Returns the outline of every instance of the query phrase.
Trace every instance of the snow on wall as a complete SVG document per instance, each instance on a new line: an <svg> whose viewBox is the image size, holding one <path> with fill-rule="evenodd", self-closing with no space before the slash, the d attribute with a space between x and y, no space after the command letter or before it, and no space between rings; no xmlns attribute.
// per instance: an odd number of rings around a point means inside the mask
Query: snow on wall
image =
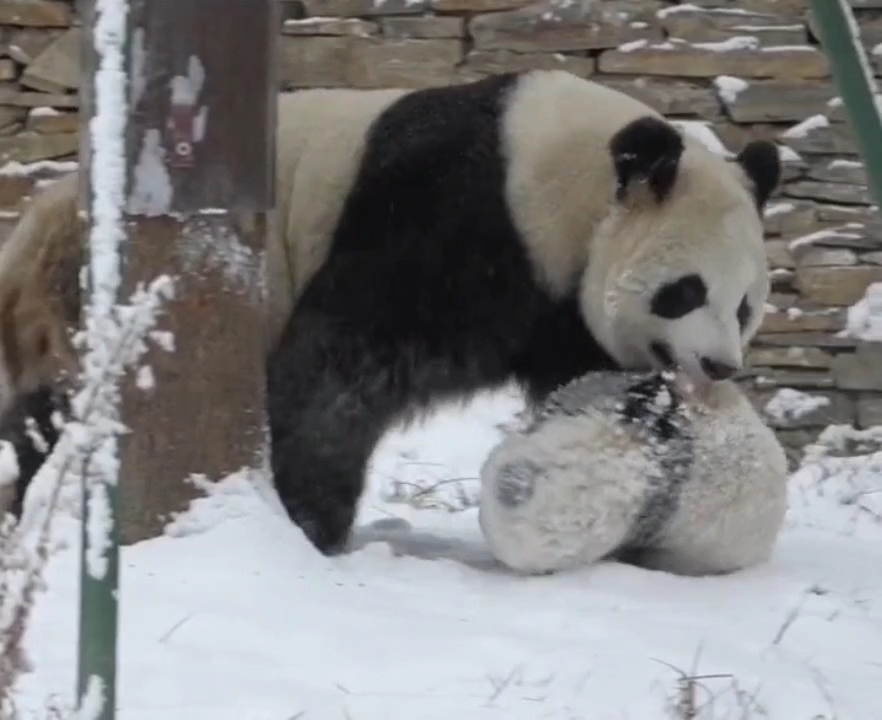
<svg viewBox="0 0 882 720"><path fill-rule="evenodd" d="M743 79L732 76L723 75L714 78L714 85L721 99L728 103L732 103L736 101L738 95L745 90L749 88L749 83Z"/></svg>
<svg viewBox="0 0 882 720"><path fill-rule="evenodd" d="M850 337L869 342L882 342L882 283L876 282L869 285L866 289L863 297L856 303L848 308L847 315L846 327L839 335L843 337Z"/></svg>
<svg viewBox="0 0 882 720"><path fill-rule="evenodd" d="M670 123L679 129L686 135L696 140L704 145L712 152L724 156L728 156L732 154L725 146L712 128L711 123L706 121L694 120L669 120Z"/></svg>
<svg viewBox="0 0 882 720"><path fill-rule="evenodd" d="M798 419L820 408L830 404L830 399L824 396L815 396L790 388L780 388L764 407L765 413L778 420L793 420Z"/></svg>
<svg viewBox="0 0 882 720"><path fill-rule="evenodd" d="M828 118L820 113L809 117L780 134L781 138L802 138L807 136L813 130L828 127L830 123Z"/></svg>

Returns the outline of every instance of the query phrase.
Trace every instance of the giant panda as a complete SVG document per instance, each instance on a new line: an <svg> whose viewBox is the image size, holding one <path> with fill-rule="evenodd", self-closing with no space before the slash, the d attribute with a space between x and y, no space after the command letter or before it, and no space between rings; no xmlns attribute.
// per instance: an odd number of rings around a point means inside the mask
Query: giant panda
<svg viewBox="0 0 882 720"><path fill-rule="evenodd" d="M703 382L728 377L742 365L742 349L758 328L769 286L760 214L781 173L775 145L755 140L729 161L680 133L649 107L619 92L559 70L502 74L446 88L373 90L313 89L281 95L278 105L276 211L267 254L269 298L266 329L268 410L274 483L287 512L320 552L334 554L346 548L373 449L388 428L448 399L463 399L514 378L533 402L589 369L680 366ZM67 188L24 215L10 242L36 257L42 245L82 247L74 232L75 189ZM23 289L20 273L4 261L6 248L0 249L0 313L29 295L51 296L44 267ZM39 365L40 345L20 353L21 324L0 337L6 359L19 352L19 364Z"/></svg>
<svg viewBox="0 0 882 720"><path fill-rule="evenodd" d="M734 382L726 381L700 386L672 373L593 372L559 389L531 414L524 427L511 429L487 456L480 473L479 525L495 558L520 573L540 574L573 569L615 557L652 569L683 575L704 575L730 573L768 560L786 513L788 472L785 452L775 436Z"/></svg>

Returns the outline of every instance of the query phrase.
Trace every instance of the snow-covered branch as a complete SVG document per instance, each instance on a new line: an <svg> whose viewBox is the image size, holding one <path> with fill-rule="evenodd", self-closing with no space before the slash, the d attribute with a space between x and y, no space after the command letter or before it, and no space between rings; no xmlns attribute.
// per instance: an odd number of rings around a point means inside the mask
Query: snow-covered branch
<svg viewBox="0 0 882 720"><path fill-rule="evenodd" d="M125 429L117 417L120 381L127 371L135 370L151 339L163 349L169 349L166 335L154 329L164 302L173 297L173 280L162 275L146 287L137 288L127 305L115 304L96 327L94 316L88 319L86 329L76 337L77 346L82 348L90 330L102 335L102 353L86 353L78 391L71 401L72 416L65 426L55 450L32 481L22 520L14 527L9 516L0 530L0 720L13 719L12 688L18 676L29 668L22 641L37 592L43 588L43 573L53 550L52 523L68 490L76 491L84 479L95 522L89 528L87 568L93 576L102 574L106 564L102 551L107 540L102 528L100 506L105 499L105 482L116 482L115 452L110 459L105 453Z"/></svg>

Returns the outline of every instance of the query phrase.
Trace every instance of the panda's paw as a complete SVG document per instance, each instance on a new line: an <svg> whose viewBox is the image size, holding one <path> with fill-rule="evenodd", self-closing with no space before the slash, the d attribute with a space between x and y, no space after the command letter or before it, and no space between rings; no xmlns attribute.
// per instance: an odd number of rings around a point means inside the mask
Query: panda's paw
<svg viewBox="0 0 882 720"><path fill-rule="evenodd" d="M351 534L352 522L346 521L341 517L332 517L333 513L319 517L315 516L305 517L295 517L294 521L312 545L325 556L332 557L344 554L349 550Z"/></svg>
<svg viewBox="0 0 882 720"><path fill-rule="evenodd" d="M501 506L510 509L519 507L527 503L534 495L537 478L543 474L543 468L535 462L527 459L520 459L505 464L497 470L497 475L495 483L495 497Z"/></svg>

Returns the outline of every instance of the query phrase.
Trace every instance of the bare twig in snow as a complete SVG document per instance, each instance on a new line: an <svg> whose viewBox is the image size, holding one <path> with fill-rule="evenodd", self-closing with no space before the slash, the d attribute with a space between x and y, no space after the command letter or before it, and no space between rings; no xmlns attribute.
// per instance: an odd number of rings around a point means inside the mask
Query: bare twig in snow
<svg viewBox="0 0 882 720"><path fill-rule="evenodd" d="M32 481L23 515L16 525L9 516L0 526L0 720L16 720L20 716L13 700L13 688L19 677L30 670L24 640L37 595L45 586L44 576L52 551L52 523L60 508L63 490L78 483L92 481L93 470L91 461L96 451L108 435L124 433L125 427L101 421L101 408L107 401L106 386L118 387L115 381L133 368L146 350L148 337L159 340L152 332L163 301L172 297L173 287L170 277L162 276L153 281L147 289L139 288L133 293L130 304L115 306L116 341L102 362L82 373L79 390L72 400L72 420L65 425L55 449ZM51 717L62 717L62 711L54 705ZM81 332L75 340L77 347L82 347L83 337Z"/></svg>

